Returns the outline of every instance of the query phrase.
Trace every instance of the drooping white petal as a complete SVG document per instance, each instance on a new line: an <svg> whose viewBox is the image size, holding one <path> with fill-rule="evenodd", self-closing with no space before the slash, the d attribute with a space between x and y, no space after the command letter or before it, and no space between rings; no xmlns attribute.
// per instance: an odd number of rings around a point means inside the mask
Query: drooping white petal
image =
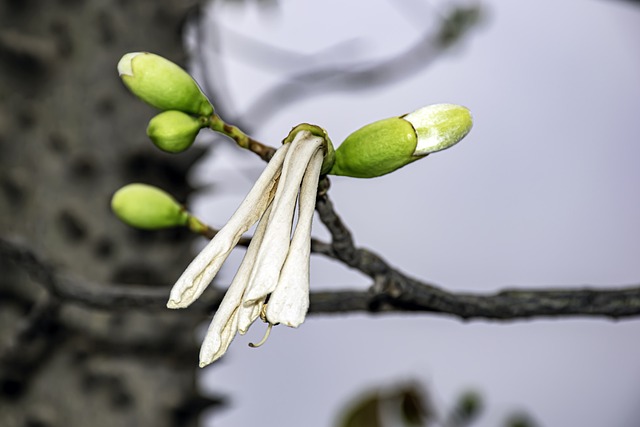
<svg viewBox="0 0 640 427"><path fill-rule="evenodd" d="M258 253L256 261L243 302L244 305L251 305L257 301L262 300L276 288L282 267L289 251L290 240L295 206L302 179L312 156L321 149L323 142L322 138L314 136L308 131L300 131L291 143L291 147L284 162L282 174L273 203L273 208L264 238L268 245L262 245Z"/></svg>
<svg viewBox="0 0 640 427"><path fill-rule="evenodd" d="M264 242L264 237L268 224L268 220L273 209L272 203L261 219L252 239L251 244L247 251L245 257L250 263L250 268L242 271L242 279L245 283L245 294L252 271L255 267L255 262L257 254ZM250 306L246 306L240 302L237 314L238 319L237 330L240 334L244 335L253 322L258 318L264 301L258 301Z"/></svg>
<svg viewBox="0 0 640 427"><path fill-rule="evenodd" d="M249 328L253 323L260 315L263 308L265 299L260 299L247 304L241 304L238 311L238 332L242 335L246 334Z"/></svg>
<svg viewBox="0 0 640 427"><path fill-rule="evenodd" d="M304 322L309 305L309 271L312 221L315 208L319 176L323 160L323 152L317 151L311 160L303 179L299 199L299 216L286 260L282 269L278 285L271 295L266 310L266 318L272 324L280 323L292 327L297 327Z"/></svg>
<svg viewBox="0 0 640 427"><path fill-rule="evenodd" d="M200 351L200 367L204 367L218 359L225 353L238 330L239 318L242 307L241 303L256 256L258 249L262 243L271 207L271 205L265 212L253 236L237 272L211 322Z"/></svg>
<svg viewBox="0 0 640 427"><path fill-rule="evenodd" d="M226 323L223 324L213 320L208 330L200 352L199 361L199 366L202 368L212 363L224 355L237 333L238 317L238 306L236 306L229 317ZM213 336L215 339L215 343L211 342ZM218 329L220 327L219 331L211 329ZM206 341L209 339L209 343Z"/></svg>
<svg viewBox="0 0 640 427"><path fill-rule="evenodd" d="M167 308L183 308L188 306L200 296L217 273L225 260L242 235L262 216L274 197L274 189L278 180L284 159L289 149L288 144L279 148L252 189L225 226L221 229L211 241L189 265L173 287L167 304Z"/></svg>

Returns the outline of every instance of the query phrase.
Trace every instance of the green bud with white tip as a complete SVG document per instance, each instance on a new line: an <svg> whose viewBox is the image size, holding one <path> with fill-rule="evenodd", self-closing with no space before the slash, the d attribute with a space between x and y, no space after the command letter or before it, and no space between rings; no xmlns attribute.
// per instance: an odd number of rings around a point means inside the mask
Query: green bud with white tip
<svg viewBox="0 0 640 427"><path fill-rule="evenodd" d="M372 178L390 173L431 153L443 150L454 145L467 135L472 126L472 116L467 108L451 104L436 104L419 109L403 116L384 119L365 126L349 135L335 152L335 162L329 174L365 178Z"/></svg>
<svg viewBox="0 0 640 427"><path fill-rule="evenodd" d="M202 127L206 126L207 122L205 117L197 118L177 110L169 110L158 114L150 120L147 129L147 134L156 146L161 150L172 153L179 153L189 148L193 143L198 133Z"/></svg>
<svg viewBox="0 0 640 427"><path fill-rule="evenodd" d="M144 229L157 229L187 225L189 220L189 214L174 198L164 191L156 187L144 184L135 183L124 186L113 195L111 202L111 209L122 222L134 227Z"/></svg>
<svg viewBox="0 0 640 427"><path fill-rule="evenodd" d="M169 60L155 54L144 52L134 52L125 54L118 63L118 71L122 80L132 93L148 104L161 110L176 110L200 116L210 116L214 111L211 104L192 77L183 69Z"/></svg>

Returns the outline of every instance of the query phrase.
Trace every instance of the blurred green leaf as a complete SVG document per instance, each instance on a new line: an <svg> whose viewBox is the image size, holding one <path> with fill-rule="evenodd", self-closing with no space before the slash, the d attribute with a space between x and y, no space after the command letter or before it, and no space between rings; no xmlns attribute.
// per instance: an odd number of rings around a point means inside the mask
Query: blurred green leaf
<svg viewBox="0 0 640 427"><path fill-rule="evenodd" d="M364 393L346 409L339 424L340 427L383 427L402 426L411 427L426 426L428 421L432 418L432 410L424 393L416 384L410 383L390 389L377 388Z"/></svg>

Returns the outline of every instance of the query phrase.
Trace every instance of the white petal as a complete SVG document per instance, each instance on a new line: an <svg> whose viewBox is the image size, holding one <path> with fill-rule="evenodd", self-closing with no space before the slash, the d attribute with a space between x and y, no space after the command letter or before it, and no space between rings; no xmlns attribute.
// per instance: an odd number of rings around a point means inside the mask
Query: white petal
<svg viewBox="0 0 640 427"><path fill-rule="evenodd" d="M214 319L211 324L201 348L199 359L200 359L199 366L202 368L222 357L235 337L237 331L238 321L238 308L236 307L227 322L222 325ZM219 329L220 325L223 327Z"/></svg>
<svg viewBox="0 0 640 427"><path fill-rule="evenodd" d="M250 276L255 264L256 257L259 250L263 243L266 230L268 225L268 221L274 204L271 204L261 219L259 224L253 236L242 263L234 281L240 276L245 285L244 287L245 293ZM258 317L262 308L262 300L250 307L245 306L239 302L238 315L238 333L245 334L250 326Z"/></svg>
<svg viewBox="0 0 640 427"><path fill-rule="evenodd" d="M424 107L403 116L402 119L408 121L413 126L417 136L416 147L413 154L416 156L424 156L428 154L446 149L454 145L464 138L472 128L473 120L470 111L465 107L452 104L436 104Z"/></svg>
<svg viewBox="0 0 640 427"><path fill-rule="evenodd" d="M292 327L297 327L304 322L309 305L309 269L312 221L315 208L319 176L323 160L323 153L319 150L311 160L302 183L299 202L299 217L286 261L283 266L278 285L271 295L267 305L266 314L267 320L273 324L280 323Z"/></svg>
<svg viewBox="0 0 640 427"><path fill-rule="evenodd" d="M273 210L270 216L264 239L267 244L263 244L258 253L255 266L253 270L245 296L243 305L251 305L257 301L262 300L276 288L282 267L289 251L291 232L296 201L302 179L312 156L321 149L323 142L322 138L314 136L308 131L300 131L290 145L292 146L284 162L282 174L273 203Z"/></svg>
<svg viewBox="0 0 640 427"><path fill-rule="evenodd" d="M249 328L253 323L260 315L261 312L264 305L264 299L250 303L249 305L242 304L238 311L238 332L242 335L246 334Z"/></svg>
<svg viewBox="0 0 640 427"><path fill-rule="evenodd" d="M221 357L225 352L238 331L239 310L241 303L255 259L258 249L262 242L268 217L271 210L271 205L264 214L239 267L219 307L215 313L202 345L200 353L200 366L204 367Z"/></svg>
<svg viewBox="0 0 640 427"><path fill-rule="evenodd" d="M252 189L228 222L216 235L211 241L189 265L171 290L170 298L167 304L167 308L183 308L188 306L200 296L215 276L233 248L237 243L243 233L247 231L262 215L271 202L274 195L273 191L280 175L281 167L289 148L287 143L277 151Z"/></svg>
<svg viewBox="0 0 640 427"><path fill-rule="evenodd" d="M133 76L132 64L131 63L134 57L139 55L144 52L132 52L124 55L120 60L117 65L118 72L120 76L125 75L129 76Z"/></svg>

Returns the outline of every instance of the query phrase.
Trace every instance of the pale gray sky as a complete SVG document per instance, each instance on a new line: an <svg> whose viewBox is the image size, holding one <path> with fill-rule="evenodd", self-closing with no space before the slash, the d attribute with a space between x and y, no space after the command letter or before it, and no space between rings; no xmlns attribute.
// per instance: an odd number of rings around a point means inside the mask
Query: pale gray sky
<svg viewBox="0 0 640 427"><path fill-rule="evenodd" d="M326 128L336 145L350 132L371 121L407 112L424 105L443 102L469 106L475 118L474 130L458 146L418 162L388 176L372 180L333 178L331 194L337 209L352 230L358 244L370 248L407 273L451 289L483 292L514 286L624 285L640 282L640 140L640 9L621 1L574 0L561 2L547 0L534 2L484 1L489 16L482 28L419 75L374 91L316 96L282 109L254 135L275 146L297 122L313 122ZM231 405L211 418L208 426L241 427L248 425L330 427L345 402L367 388L415 378L429 388L440 407L448 408L459 393L470 388L484 392L488 409L478 427L496 426L513 410L527 409L543 426L637 426L640 415L640 321L572 320L537 320L508 323L470 322L421 313L389 316L312 316L299 329L275 328L266 346L251 350L246 344L262 337L264 326L256 323L248 337L237 338L223 359L202 372L202 388L230 395ZM384 0L361 2L282 0L279 13L265 14L254 8L215 7L209 15L221 25L270 44L306 53L320 51L348 38L361 41L344 49L349 54L372 58L388 55L419 37L420 17L432 24L437 9L415 0L415 14L402 13ZM198 170L195 180L215 184L215 193L196 202L195 211L212 224L220 227L237 206L263 165L255 156L228 144ZM227 85L239 112L283 76L240 59L225 61ZM312 289L367 287L369 280L324 258L312 259ZM238 252L220 275L218 283L229 283L239 259ZM228 59L237 37L222 37ZM320 238L328 235L318 222L313 233Z"/></svg>

